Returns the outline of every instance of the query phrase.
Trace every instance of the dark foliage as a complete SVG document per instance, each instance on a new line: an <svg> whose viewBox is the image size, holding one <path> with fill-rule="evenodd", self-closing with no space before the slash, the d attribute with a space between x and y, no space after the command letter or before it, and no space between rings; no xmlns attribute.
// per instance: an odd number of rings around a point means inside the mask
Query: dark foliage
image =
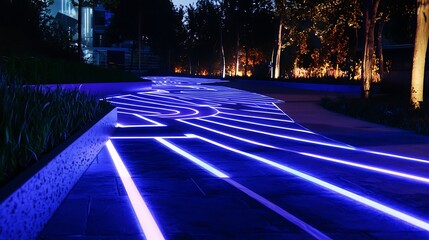
<svg viewBox="0 0 429 240"><path fill-rule="evenodd" d="M335 99L329 98L324 98L320 101L322 106L330 110L345 114L350 116L369 121L386 125L415 131L416 133L429 135L429 106L423 106L419 109L415 110L407 103L409 98L405 97L399 97L396 95L381 95L379 96L375 96L370 99L340 97Z"/></svg>

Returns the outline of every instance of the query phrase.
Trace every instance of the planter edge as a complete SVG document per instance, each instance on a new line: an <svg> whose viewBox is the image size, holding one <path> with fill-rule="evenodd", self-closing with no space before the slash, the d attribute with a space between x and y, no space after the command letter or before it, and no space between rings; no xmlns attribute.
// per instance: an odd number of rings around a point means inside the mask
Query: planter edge
<svg viewBox="0 0 429 240"><path fill-rule="evenodd" d="M94 159L114 130L117 120L117 109L114 108L103 116L72 136L69 140L60 145L43 158L1 189L0 194L0 239L35 239L58 207Z"/></svg>

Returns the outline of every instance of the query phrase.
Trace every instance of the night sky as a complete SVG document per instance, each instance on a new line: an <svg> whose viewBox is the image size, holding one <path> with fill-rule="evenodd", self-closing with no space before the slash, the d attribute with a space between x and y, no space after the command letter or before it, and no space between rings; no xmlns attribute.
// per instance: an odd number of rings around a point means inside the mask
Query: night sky
<svg viewBox="0 0 429 240"><path fill-rule="evenodd" d="M173 2L175 6L183 5L186 6L191 3L195 3L197 1L195 0L172 0L172 2Z"/></svg>

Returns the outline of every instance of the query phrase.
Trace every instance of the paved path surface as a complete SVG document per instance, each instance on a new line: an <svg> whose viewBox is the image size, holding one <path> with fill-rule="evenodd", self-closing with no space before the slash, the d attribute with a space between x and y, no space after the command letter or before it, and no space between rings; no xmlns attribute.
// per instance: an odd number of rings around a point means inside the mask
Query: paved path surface
<svg viewBox="0 0 429 240"><path fill-rule="evenodd" d="M213 80L153 77L153 91L137 92L108 98L119 110L119 123L117 132L72 191L40 236L43 239L139 239L143 238L194 239L429 239L429 206L428 202L429 138L352 119L324 111L316 103L321 94L296 92L291 90L238 83L222 83L215 85L201 85ZM238 87L260 92L275 98L226 86ZM401 135L405 140L393 139Z"/></svg>

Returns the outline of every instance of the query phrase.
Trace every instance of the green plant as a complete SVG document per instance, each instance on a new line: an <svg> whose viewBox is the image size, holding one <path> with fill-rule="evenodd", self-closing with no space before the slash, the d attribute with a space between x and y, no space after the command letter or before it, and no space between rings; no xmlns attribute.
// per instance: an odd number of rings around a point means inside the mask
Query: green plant
<svg viewBox="0 0 429 240"><path fill-rule="evenodd" d="M39 85L35 86L27 86L17 83L17 77L8 78L0 74L0 98L2 102L2 108L0 108L0 125L3 130L0 137L0 186L33 163L39 160L42 156L65 140L81 128L112 107L107 102L99 101L94 97L74 90L64 90L60 89L52 90L46 89ZM7 81L12 79L15 81Z"/></svg>

